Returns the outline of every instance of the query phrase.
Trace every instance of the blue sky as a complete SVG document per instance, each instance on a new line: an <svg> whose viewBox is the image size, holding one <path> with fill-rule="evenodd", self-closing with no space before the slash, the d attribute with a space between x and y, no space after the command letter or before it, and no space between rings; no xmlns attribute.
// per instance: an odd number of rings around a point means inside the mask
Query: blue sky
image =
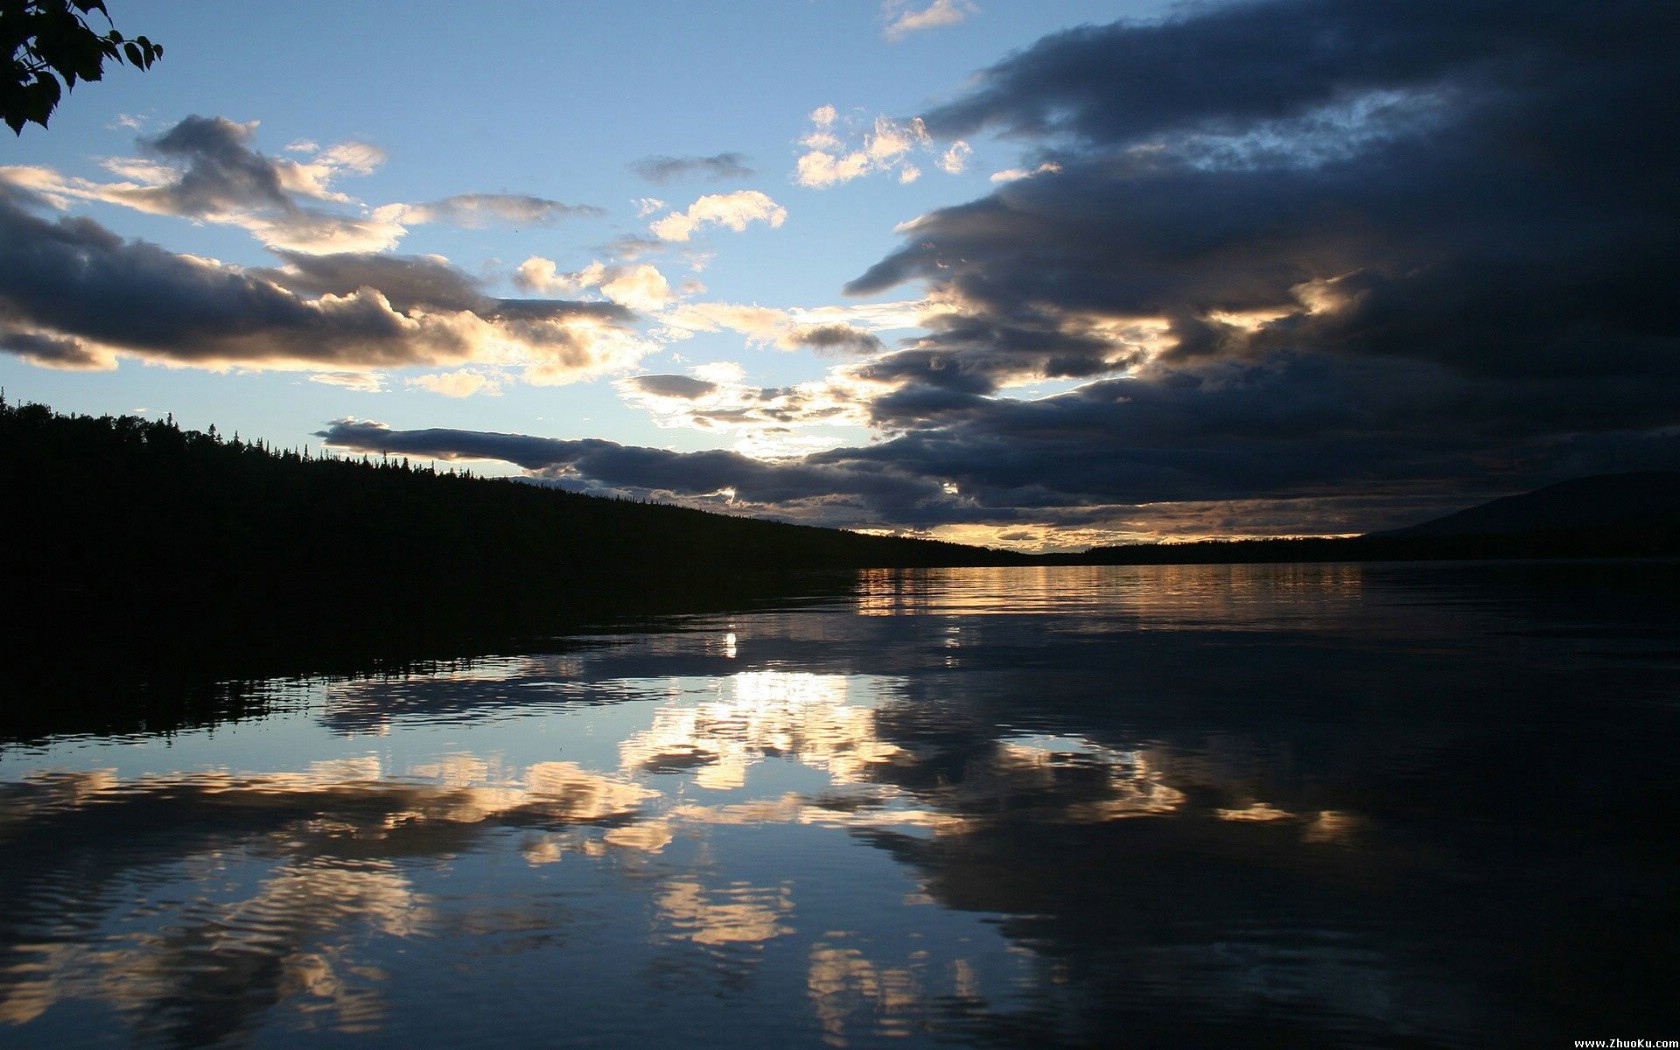
<svg viewBox="0 0 1680 1050"><path fill-rule="evenodd" d="M1368 5L1302 0L1217 4L791 0L711 6L671 3L114 3L117 28L164 44L160 64L76 88L51 121L0 144L13 253L0 253L0 377L8 397L91 414L138 411L293 446L399 452L562 484L819 523L1045 549L1145 537L1362 532L1582 472L1673 466L1680 412L1652 391L1676 377L1674 320L1654 305L1672 264L1671 150L1635 130L1673 115L1660 47L1677 42L1672 12L1615 3L1595 26L1604 54L1585 54L1571 5ZM56 272L26 245L65 247Z"/></svg>

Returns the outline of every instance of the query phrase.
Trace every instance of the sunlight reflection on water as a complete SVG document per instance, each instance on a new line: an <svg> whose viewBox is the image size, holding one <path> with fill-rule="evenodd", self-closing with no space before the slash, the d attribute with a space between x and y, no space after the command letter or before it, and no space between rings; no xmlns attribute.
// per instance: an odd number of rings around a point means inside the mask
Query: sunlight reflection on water
<svg viewBox="0 0 1680 1050"><path fill-rule="evenodd" d="M1676 855L1646 834L1680 814L1672 739L1680 661L1671 566L1636 570L1317 566L867 572L855 602L672 620L667 631L589 637L561 652L472 661L402 677L273 684L280 714L162 738L70 739L0 752L0 1045L288 1045L301 1036L352 1045L826 1045L938 1041L997 1045L1234 1040L1233 1045L1475 1045L1516 1033L1548 1036L1600 1018L1653 1016L1674 966ZM1637 981L1605 976L1605 955L1639 958Z"/></svg>

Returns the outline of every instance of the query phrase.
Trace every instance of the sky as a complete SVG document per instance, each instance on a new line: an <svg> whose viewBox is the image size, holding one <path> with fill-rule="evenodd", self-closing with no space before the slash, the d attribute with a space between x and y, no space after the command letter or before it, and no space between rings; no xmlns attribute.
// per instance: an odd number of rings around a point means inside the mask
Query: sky
<svg viewBox="0 0 1680 1050"><path fill-rule="evenodd" d="M136 413L315 453L391 455L567 487L813 524L1038 550L1155 540L1355 533L1413 523L1489 498L1587 474L1680 467L1680 5L1648 0L1271 0L1184 4L1142 0L744 0L733 2L404 3L109 0L114 26L165 46L151 71L117 68L69 93L50 123L0 141L0 382L7 398L87 414Z"/></svg>

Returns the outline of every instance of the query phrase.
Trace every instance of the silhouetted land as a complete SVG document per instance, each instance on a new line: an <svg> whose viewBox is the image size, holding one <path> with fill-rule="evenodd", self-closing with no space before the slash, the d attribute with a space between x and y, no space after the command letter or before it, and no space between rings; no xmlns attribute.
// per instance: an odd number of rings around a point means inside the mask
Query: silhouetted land
<svg viewBox="0 0 1680 1050"><path fill-rule="evenodd" d="M313 457L140 418L57 415L42 405L0 405L0 475L6 495L5 595L13 623L0 652L21 698L68 678L85 684L77 704L132 710L131 682L366 668L370 660L484 652L526 638L626 617L726 609L778 596L849 587L856 568L1004 564L1026 561L1023 555L907 538L877 537L578 494L502 479L486 479L389 460ZM13 722L23 715L18 698L7 704Z"/></svg>
<svg viewBox="0 0 1680 1050"><path fill-rule="evenodd" d="M1640 472L1582 478L1493 501L1412 527L1346 538L1294 538L1099 547L1077 555L1054 557L1058 560L1084 564L1164 564L1568 558L1643 558L1680 556L1680 472Z"/></svg>
<svg viewBox="0 0 1680 1050"><path fill-rule="evenodd" d="M1498 501L1409 529L1348 539L1281 539L1109 547L1042 557L916 539L878 537L581 494L390 461L312 456L134 417L63 416L39 405L10 406L0 399L0 472L10 544L5 548L5 601L13 626L0 637L0 738L52 731L167 727L238 714L238 696L216 682L285 674L356 673L409 660L482 654L595 624L669 613L727 610L778 598L849 590L858 568L1064 563L1125 564L1680 555L1680 473L1596 477Z"/></svg>

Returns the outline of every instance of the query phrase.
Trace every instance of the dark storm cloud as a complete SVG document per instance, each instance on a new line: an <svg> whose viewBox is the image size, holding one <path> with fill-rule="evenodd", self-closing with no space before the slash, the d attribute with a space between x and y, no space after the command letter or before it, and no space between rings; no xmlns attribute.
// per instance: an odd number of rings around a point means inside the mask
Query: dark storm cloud
<svg viewBox="0 0 1680 1050"><path fill-rule="evenodd" d="M541 299L502 299L484 295L481 281L435 258L368 253L339 253L328 255L278 251L286 265L282 269L254 271L260 275L300 294L347 296L365 288L376 290L401 312L415 309L471 312L486 318L535 320L589 317L619 324L633 320L632 312L616 303Z"/></svg>
<svg viewBox="0 0 1680 1050"><path fill-rule="evenodd" d="M380 424L340 421L318 435L339 448L451 459L479 458L505 461L577 489L693 502L728 488L747 510L818 524L922 529L960 523L1037 523L1063 528L1114 528L1132 520L1144 532L1227 533L1355 532L1409 524L1515 488L1513 476L1566 477L1607 469L1654 469L1680 461L1680 429L1656 436L1632 427L1562 438L1525 436L1527 416L1592 419L1593 408L1575 405L1567 378L1535 380L1503 402L1488 399L1428 362L1342 360L1328 355L1281 356L1260 369L1229 362L1157 381L1112 378L1031 402L912 384L875 403L882 425L897 435L867 446L838 448L789 461L764 462L729 452L687 452L623 446L602 440L565 440L457 430L392 431ZM645 376L623 382L665 397L704 397L704 382L677 376ZM1428 411L1481 416L1479 429L1415 433L1410 421Z"/></svg>
<svg viewBox="0 0 1680 1050"><path fill-rule="evenodd" d="M881 351L883 344L879 337L868 331L849 324L833 323L796 328L787 334L785 341L795 346L804 346L820 351L863 354Z"/></svg>
<svg viewBox="0 0 1680 1050"><path fill-rule="evenodd" d="M479 293L473 280L433 260L353 254L330 256L284 254L288 267L271 271L247 271L172 253L142 241L126 241L91 219L66 217L50 222L19 206L40 202L34 195L7 191L0 202L0 349L52 367L114 368L116 352L178 364L356 368L377 368L466 362L497 353L498 343L523 343L537 363L585 373L595 365L588 333L572 325L616 326L630 317L615 304L490 298Z"/></svg>
<svg viewBox="0 0 1680 1050"><path fill-rule="evenodd" d="M442 459L492 459L516 464L538 477L569 480L582 489L684 498L703 497L730 489L739 501L772 506L788 516L851 524L886 511L912 517L923 515L944 519L946 494L938 482L909 475L890 462L831 460L767 462L727 451L685 452L623 445L602 439L560 440L521 435L440 429L394 431L379 423L340 420L315 435L331 446L362 452L383 452Z"/></svg>
<svg viewBox="0 0 1680 1050"><path fill-rule="evenodd" d="M12 331L0 324L0 351L13 354L23 359L42 366L70 370L88 369L95 370L105 367L103 360L95 353L89 350L80 340L32 332Z"/></svg>
<svg viewBox="0 0 1680 1050"><path fill-rule="evenodd" d="M1263 0L1188 8L1183 16L1152 25L1087 26L1052 35L981 73L970 93L923 115L931 134L965 136L986 127L1031 137L1065 136L1098 145L1139 142L1176 130L1245 130L1267 122L1288 120L1379 91L1465 92L1482 96L1547 89L1558 77L1627 86L1645 75L1617 69L1623 61L1650 62L1667 54L1676 15L1670 5L1624 0L1585 5L1559 0L1482 0L1398 0L1386 4L1346 0Z"/></svg>
<svg viewBox="0 0 1680 1050"><path fill-rule="evenodd" d="M270 157L252 148L255 124L241 124L224 118L193 115L159 137L139 140L142 149L162 163L113 162L118 170L136 177L138 181L74 187L71 193L149 212L240 225L270 244L297 249L326 251L391 246L404 232L388 218L345 215L299 201L310 200L346 204L348 199L328 188L332 178L345 172L368 173L384 158L381 150L353 143L329 149L307 163Z"/></svg>
<svg viewBox="0 0 1680 1050"><path fill-rule="evenodd" d="M1680 427L1650 428L1649 419L1673 407L1665 393L1626 388L1618 400L1631 408L1619 419L1579 393L1569 377L1545 377L1493 388L1466 383L1430 362L1343 359L1325 355L1280 355L1259 368L1235 362L1145 379L1105 379L1053 397L1024 402L913 384L877 402L874 410L895 437L872 445L820 454L812 461L879 462L914 476L939 478L957 486L974 508L1032 510L1035 520L1073 524L1089 518L1084 508L1271 498L1315 499L1384 493L1403 514L1367 504L1365 520L1323 522L1332 531L1360 531L1423 519L1415 510L1425 504L1440 511L1551 480L1613 470L1654 469L1680 462ZM1419 422L1432 417L1457 423L1431 429Z"/></svg>
<svg viewBox="0 0 1680 1050"><path fill-rule="evenodd" d="M1353 485L1469 485L1499 475L1514 487L1672 453L1680 420L1680 322L1673 288L1680 271L1680 138L1661 130L1680 126L1680 6L1666 4L1270 1L1198 9L1160 25L1087 27L1049 37L982 73L971 91L925 116L930 131L947 136L994 129L1033 144L1061 170L1006 184L986 198L932 212L906 227L905 244L847 287L871 295L919 279L951 309L917 342L866 364L861 373L896 387L873 404L874 418L899 436L852 454L955 481L982 502L1025 498L1029 482L1056 502L1209 499L1320 492ZM983 396L1033 378L1096 380L1080 391L1032 403Z"/></svg>
<svg viewBox="0 0 1680 1050"><path fill-rule="evenodd" d="M250 148L252 128L221 117L202 117L193 114L159 137L141 140L142 147L159 156L186 164L176 181L150 190L150 199L174 214L193 216L246 208L268 206L290 211L296 204L283 186L279 162Z"/></svg>
<svg viewBox="0 0 1680 1050"><path fill-rule="evenodd" d="M975 393L993 393L1001 383L1034 378L1086 378L1105 374L1136 360L1137 348L1122 341L1096 337L1080 330L1084 325L1076 318L1046 313L1035 307L1024 306L1012 317L951 313L923 319L931 333L906 348L877 357L857 369L859 376L883 382L912 383Z"/></svg>
<svg viewBox="0 0 1680 1050"><path fill-rule="evenodd" d="M471 310L486 300L479 281L452 266L431 258L368 253L338 253L327 255L281 251L275 253L285 262L285 268L255 272L299 293L309 295L348 295L364 287L377 288L399 310L419 305L456 310Z"/></svg>
<svg viewBox="0 0 1680 1050"><path fill-rule="evenodd" d="M665 184L692 177L698 177L713 181L752 178L757 172L748 166L744 155L736 152L726 152L708 157L691 157L651 156L638 160L629 166L633 172L643 178L656 183Z"/></svg>
<svg viewBox="0 0 1680 1050"><path fill-rule="evenodd" d="M0 208L0 317L15 326L28 325L69 337L152 351L168 358L187 361L216 356L255 356L282 347L332 360L387 344L396 347L405 341L393 316L351 302L328 314L273 284L242 273L173 254L143 241L125 241L90 219L64 218L54 224L10 207Z"/></svg>

